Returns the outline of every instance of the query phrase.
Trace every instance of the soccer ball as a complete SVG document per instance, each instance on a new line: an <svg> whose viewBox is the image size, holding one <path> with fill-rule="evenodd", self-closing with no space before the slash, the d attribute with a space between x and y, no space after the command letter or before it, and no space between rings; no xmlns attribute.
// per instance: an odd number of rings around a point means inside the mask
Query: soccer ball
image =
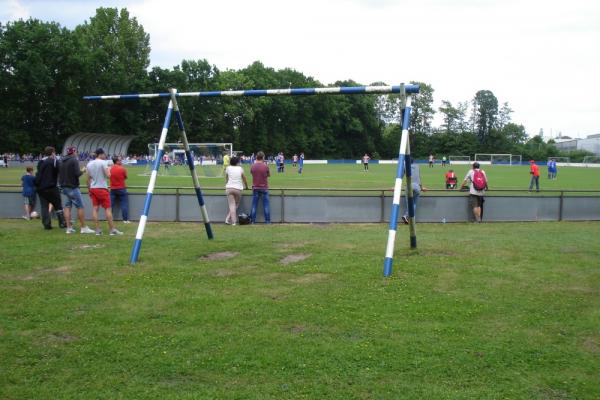
<svg viewBox="0 0 600 400"><path fill-rule="evenodd" d="M240 225L246 225L250 224L251 221L249 216L248 215L244 213L240 213L238 216L238 221Z"/></svg>
<svg viewBox="0 0 600 400"><path fill-rule="evenodd" d="M32 211L30 214L30 217L33 218L38 218L39 216L39 215L36 211Z"/></svg>

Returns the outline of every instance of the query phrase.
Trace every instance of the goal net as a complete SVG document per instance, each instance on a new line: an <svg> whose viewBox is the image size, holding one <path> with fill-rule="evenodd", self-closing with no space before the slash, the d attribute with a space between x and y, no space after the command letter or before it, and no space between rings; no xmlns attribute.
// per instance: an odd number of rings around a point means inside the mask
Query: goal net
<svg viewBox="0 0 600 400"><path fill-rule="evenodd" d="M505 154L483 153L476 153L473 159L481 164L511 165L520 165L522 160L522 156L520 155Z"/></svg>
<svg viewBox="0 0 600 400"><path fill-rule="evenodd" d="M585 156L582 161L582 163L589 167L600 167L600 156Z"/></svg>
<svg viewBox="0 0 600 400"><path fill-rule="evenodd" d="M557 156L553 157L549 157L547 161L549 162L551 161L555 161L557 165L562 166L569 166L570 164L570 157L560 157Z"/></svg>
<svg viewBox="0 0 600 400"><path fill-rule="evenodd" d="M471 160L471 157L467 155L451 155L448 157L449 163L450 164L470 164Z"/></svg>
<svg viewBox="0 0 600 400"><path fill-rule="evenodd" d="M232 143L189 143L191 157L195 166L196 174L200 178L224 177L223 156L227 154L230 158L233 154ZM191 175L183 143L165 143L163 156L160 162L160 167L158 171L158 176L191 176ZM143 175L150 175L158 152L159 143L152 143L148 145L149 162Z"/></svg>

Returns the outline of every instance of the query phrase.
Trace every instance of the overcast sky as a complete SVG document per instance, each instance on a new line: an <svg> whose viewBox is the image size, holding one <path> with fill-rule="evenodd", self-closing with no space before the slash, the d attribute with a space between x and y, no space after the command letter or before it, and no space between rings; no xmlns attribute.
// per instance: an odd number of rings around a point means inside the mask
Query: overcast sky
<svg viewBox="0 0 600 400"><path fill-rule="evenodd" d="M524 125L529 135L536 135L542 128L546 137L562 135L581 137L600 132L600 1L596 0L299 0L294 1L280 0L118 0L108 1L86 0L0 0L0 22L32 17L73 28L93 16L97 7L126 7L150 35L151 65L171 68L185 59L206 59L220 69L240 69L257 60L276 69L291 67L326 84L348 79L364 84L382 81L390 85L415 80L433 85L436 110L442 100L456 102L470 100L479 89L491 90L501 103L508 102L513 111L512 120Z"/></svg>

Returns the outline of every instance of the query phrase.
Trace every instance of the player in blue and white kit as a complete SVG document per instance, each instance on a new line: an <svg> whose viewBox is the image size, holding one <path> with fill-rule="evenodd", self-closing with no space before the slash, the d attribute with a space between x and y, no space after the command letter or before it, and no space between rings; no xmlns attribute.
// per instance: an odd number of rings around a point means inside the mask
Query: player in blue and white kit
<svg viewBox="0 0 600 400"><path fill-rule="evenodd" d="M303 169L304 159L305 157L303 152L301 152L301 153L298 160L298 173L301 174Z"/></svg>

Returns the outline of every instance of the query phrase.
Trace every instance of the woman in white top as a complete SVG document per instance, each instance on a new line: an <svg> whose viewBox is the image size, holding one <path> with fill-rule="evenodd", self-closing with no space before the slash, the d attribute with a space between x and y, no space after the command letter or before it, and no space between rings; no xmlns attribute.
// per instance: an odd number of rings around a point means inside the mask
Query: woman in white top
<svg viewBox="0 0 600 400"><path fill-rule="evenodd" d="M226 192L228 204L228 213L225 220L225 224L229 224L236 225L238 220L237 211L241 199L242 189L248 189L248 184L242 168L239 164L239 159L235 156L230 159L230 165L225 169Z"/></svg>

